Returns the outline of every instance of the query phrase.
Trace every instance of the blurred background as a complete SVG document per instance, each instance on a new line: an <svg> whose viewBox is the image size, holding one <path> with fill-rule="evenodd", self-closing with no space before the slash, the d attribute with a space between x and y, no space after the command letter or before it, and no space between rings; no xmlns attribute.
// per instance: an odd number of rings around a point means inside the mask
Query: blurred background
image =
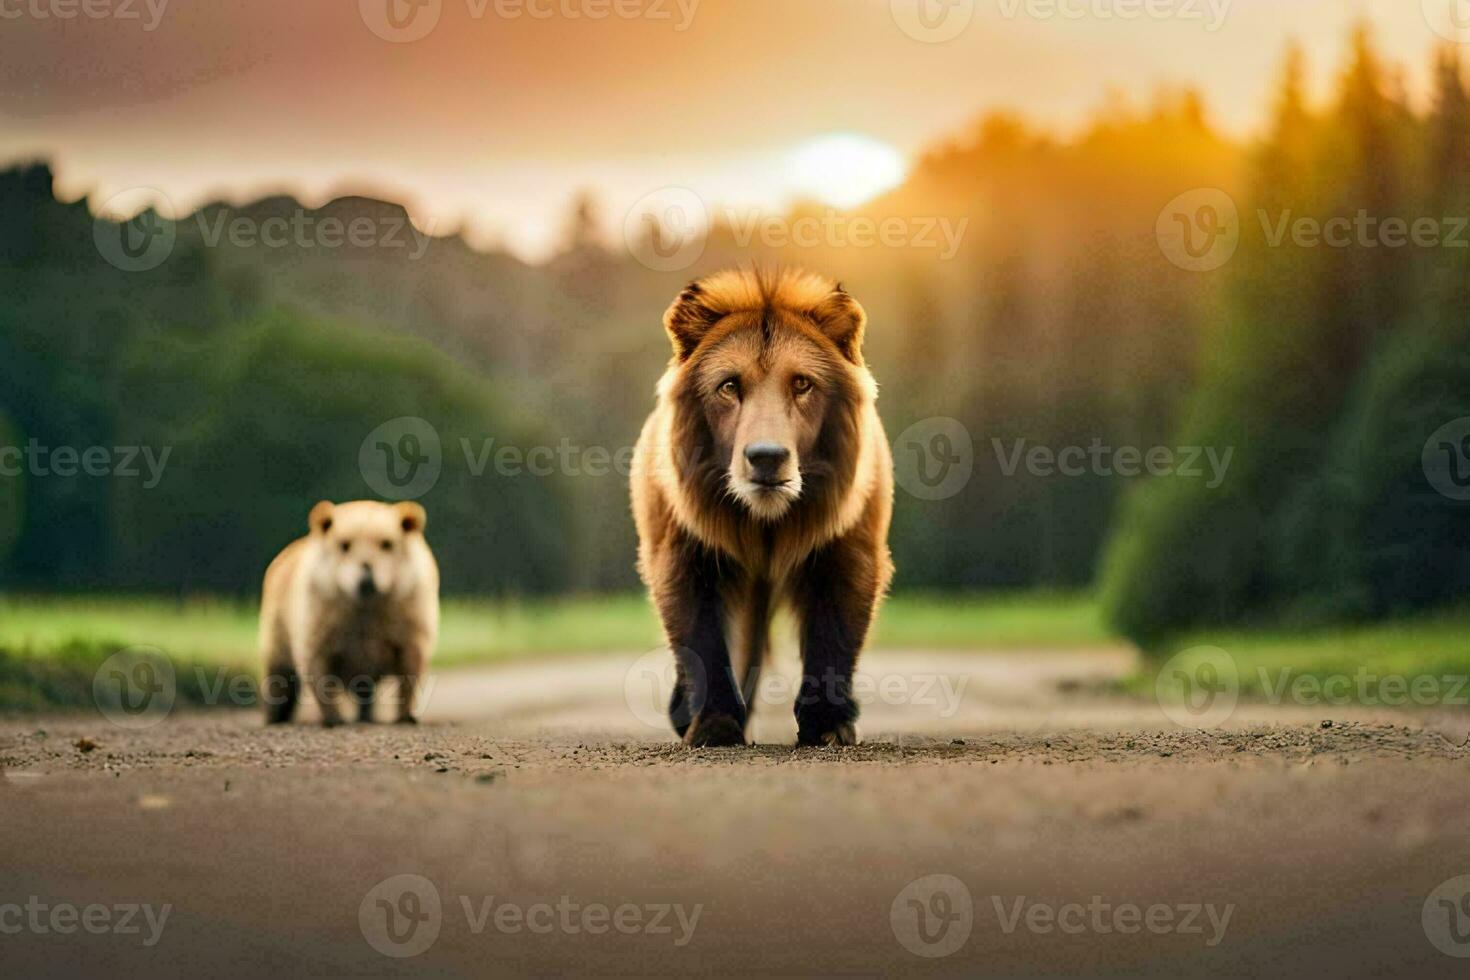
<svg viewBox="0 0 1470 980"><path fill-rule="evenodd" d="M1166 3L1161 14L1124 17L1112 5L850 0L661 0L613 7L390 0L315 4L174 0L98 17L26 6L0 39L0 448L0 569L0 704L18 706L70 698L64 665L145 643L181 657L253 663L253 603L266 563L304 528L314 501L412 495L425 504L448 595L444 662L548 651L654 647L659 633L638 592L625 463L669 353L659 316L687 280L737 262L798 264L838 277L870 312L867 352L901 473L892 543L899 571L877 642L912 647L1136 645L1153 655L1208 641L1310 665L1464 663L1470 578L1470 103L1457 2Z"/></svg>

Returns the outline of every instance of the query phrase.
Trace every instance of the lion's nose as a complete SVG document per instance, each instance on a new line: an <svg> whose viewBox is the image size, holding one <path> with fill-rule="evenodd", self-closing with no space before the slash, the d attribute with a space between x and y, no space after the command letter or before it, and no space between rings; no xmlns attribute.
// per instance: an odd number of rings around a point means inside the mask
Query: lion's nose
<svg viewBox="0 0 1470 980"><path fill-rule="evenodd" d="M751 467L757 481L767 481L773 479L791 455L790 450L772 442L757 442L749 445L745 450L744 455Z"/></svg>

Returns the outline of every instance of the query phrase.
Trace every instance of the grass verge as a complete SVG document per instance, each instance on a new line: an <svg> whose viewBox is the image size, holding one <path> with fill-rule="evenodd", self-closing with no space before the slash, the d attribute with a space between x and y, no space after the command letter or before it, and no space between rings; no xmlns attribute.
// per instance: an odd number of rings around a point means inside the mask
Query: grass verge
<svg viewBox="0 0 1470 980"><path fill-rule="evenodd" d="M1233 667L1242 696L1274 703L1398 707L1470 706L1470 611L1470 607L1381 622L1321 628L1201 631L1176 638L1124 686L1135 693L1152 693L1158 667L1165 662L1192 675L1207 659ZM1223 649L1228 662L1203 648Z"/></svg>
<svg viewBox="0 0 1470 980"><path fill-rule="evenodd" d="M144 646L162 651L174 667L181 702L204 703L217 696L217 684L257 673L256 612L254 604L207 598L184 600L107 596L0 596L0 709L35 710L47 707L84 707L93 704L92 685L99 668L116 652ZM447 600L444 604L436 666L476 665L546 654L653 650L662 644L660 627L645 597L632 595L525 600ZM969 596L909 595L891 598L881 611L872 642L879 647L928 649L1067 648L1110 643L1089 597L1069 594L1010 594ZM776 626L789 631L789 621Z"/></svg>
<svg viewBox="0 0 1470 980"><path fill-rule="evenodd" d="M46 650L0 648L0 711L31 712L59 709L99 708L130 713L129 703L158 706L149 691L168 690L168 706L250 707L255 703L256 683L254 670L235 664L213 663L167 658L167 668L173 675L165 689L156 668L159 658L116 643L90 643L74 641Z"/></svg>
<svg viewBox="0 0 1470 980"><path fill-rule="evenodd" d="M0 711L91 707L95 702L93 683L102 665L117 652L145 646L163 651L174 668L179 704L238 703L241 697L220 698L221 684L237 685L257 674L256 609L252 604L213 599L172 600L107 597L0 597ZM1262 629L1198 632L1175 640L1121 687L1151 696L1158 666L1178 651L1217 646L1229 655L1243 696L1296 703L1443 704L1469 699L1470 658L1470 606L1433 615L1383 623L1308 630ZM642 595L525 600L446 600L436 666L476 665L539 655L653 650L661 645L659 625ZM877 620L872 646L898 649L1076 649L1114 644L1090 598L1084 594L1016 593L989 595L905 594L888 599ZM790 621L777 624L777 630L790 633Z"/></svg>

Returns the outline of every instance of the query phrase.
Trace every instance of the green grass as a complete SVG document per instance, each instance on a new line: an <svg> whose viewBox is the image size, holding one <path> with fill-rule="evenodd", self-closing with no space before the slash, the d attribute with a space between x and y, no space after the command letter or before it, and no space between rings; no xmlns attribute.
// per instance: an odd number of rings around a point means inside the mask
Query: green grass
<svg viewBox="0 0 1470 980"><path fill-rule="evenodd" d="M660 644L660 629L646 599L638 595L527 600L446 600L441 613L441 636L434 663L442 665L491 662L539 654L648 650Z"/></svg>
<svg viewBox="0 0 1470 980"><path fill-rule="evenodd" d="M94 704L93 682L101 666L113 655L134 647L155 647L165 652L176 668L178 694L185 702L202 703L208 699L196 681L215 681L253 675L255 659L250 610L231 603L208 601L178 603L152 599L0 597L0 710L38 710L57 707L88 707Z"/></svg>
<svg viewBox="0 0 1470 980"><path fill-rule="evenodd" d="M119 707L121 692L118 677L130 682L146 682L150 687L160 675L154 667L163 660L156 653L111 642L76 642L42 651L31 649L17 651L0 646L0 711L38 711L59 708ZM169 656L165 665L173 671L172 703L197 706L250 707L255 703L256 683L254 669L241 664L205 662ZM140 674L138 665L145 663L150 673Z"/></svg>
<svg viewBox="0 0 1470 980"><path fill-rule="evenodd" d="M1402 678L1411 683L1417 678L1444 679L1470 676L1470 607L1379 623L1297 630L1202 631L1174 640L1163 653L1170 655L1202 645L1224 649L1236 663L1242 693L1263 697L1282 690L1283 677L1289 686L1303 676L1320 682L1329 678L1351 677L1350 689L1358 701L1360 670L1366 678L1363 690L1379 701L1379 683L1385 678Z"/></svg>
<svg viewBox="0 0 1470 980"><path fill-rule="evenodd" d="M211 664L254 664L257 660L257 608L252 604L209 599L178 601L149 598L22 597L0 599L0 649L40 656L72 646L153 646L177 658ZM553 651L594 651L637 648L657 642L657 629L644 598L628 597L532 601L485 601L451 600L445 602L436 663L484 662Z"/></svg>
<svg viewBox="0 0 1470 980"><path fill-rule="evenodd" d="M207 697L196 679L254 675L258 670L257 609L253 604L209 599L178 601L153 598L89 597L0 597L0 709L29 710L52 706L85 707L92 703L92 681L99 667L113 654L136 646L163 650L176 669L180 697L201 704ZM445 602L435 663L440 666L490 662L543 653L651 649L658 643L658 629L645 600L637 595L605 598L504 602L453 600Z"/></svg>
<svg viewBox="0 0 1470 980"><path fill-rule="evenodd" d="M36 657L79 647L155 646L176 658L210 664L253 664L256 660L257 609L253 604L207 599L180 601L150 598L88 597L0 597L0 649ZM434 661L442 665L488 662L535 654L640 650L660 644L660 628L646 598L633 595L527 600L447 600L443 606L440 642ZM891 598L880 612L874 643L879 646L949 648L1084 646L1109 642L1092 602L1082 595L1022 595L954 597L914 595Z"/></svg>
<svg viewBox="0 0 1470 980"><path fill-rule="evenodd" d="M26 710L57 706L85 707L92 703L92 682L100 666L115 653L138 646L163 650L177 671L180 698L201 704L208 697L199 679L255 675L258 666L255 605L214 599L172 600L140 597L66 597L0 597L0 709ZM633 595L531 600L447 600L444 605L436 666L480 664L546 654L653 650L661 644L661 630L645 597ZM1082 596L1014 595L948 598L929 596L898 597L885 604L875 636L875 645L921 648L1074 647L1108 642L1091 601Z"/></svg>
<svg viewBox="0 0 1470 980"><path fill-rule="evenodd" d="M257 665L255 607L248 603L204 599L186 600L105 597L0 597L0 710L91 705L91 681L101 663L119 650L140 646L161 648L178 668L180 698L205 701L196 679L255 675ZM1204 631L1174 640L1159 658L1197 646L1221 647L1233 657L1244 694L1263 697L1300 678L1356 677L1364 667L1374 678L1470 677L1470 612L1470 608L1395 622L1328 629ZM529 600L447 600L444 606L437 666L478 664L550 654L652 650L661 644L659 626L642 595ZM1076 649L1118 644L1102 625L1095 603L1085 594L1015 593L960 596L909 594L890 598L879 615L872 646L902 649ZM1147 665L1125 688L1151 694L1154 672Z"/></svg>
<svg viewBox="0 0 1470 980"><path fill-rule="evenodd" d="M203 598L180 601L151 598L91 597L0 597L0 648L16 655L44 658L88 648L114 650L134 646L156 647L178 660L215 665L254 665L257 661L257 608L255 604ZM439 664L480 663L542 653L638 649L658 643L658 630L645 598L631 596L525 601L449 600L443 605L440 642L434 661Z"/></svg>
<svg viewBox="0 0 1470 980"><path fill-rule="evenodd" d="M1119 641L1104 628L1098 607L1088 595L1077 593L1005 593L972 595L912 594L891 597L880 610L872 646L891 648L946 649L1024 649L1088 647L1110 645Z"/></svg>
<svg viewBox="0 0 1470 980"><path fill-rule="evenodd" d="M164 650L173 656L209 663L250 663L255 661L255 611L242 604L203 599L180 602L152 598L0 597L0 649L27 656L47 656L67 648L153 646Z"/></svg>

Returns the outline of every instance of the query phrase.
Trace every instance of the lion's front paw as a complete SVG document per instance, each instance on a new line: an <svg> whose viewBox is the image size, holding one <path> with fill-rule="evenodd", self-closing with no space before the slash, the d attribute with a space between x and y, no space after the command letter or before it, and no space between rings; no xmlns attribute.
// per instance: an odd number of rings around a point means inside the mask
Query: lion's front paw
<svg viewBox="0 0 1470 980"><path fill-rule="evenodd" d="M829 747L852 746L859 744L859 737L854 723L846 722L827 730L803 729L799 731L797 744L803 746Z"/></svg>
<svg viewBox="0 0 1470 980"><path fill-rule="evenodd" d="M686 745L694 747L744 746L745 742L743 723L732 715L719 713L700 714L695 718L686 732L683 740Z"/></svg>

